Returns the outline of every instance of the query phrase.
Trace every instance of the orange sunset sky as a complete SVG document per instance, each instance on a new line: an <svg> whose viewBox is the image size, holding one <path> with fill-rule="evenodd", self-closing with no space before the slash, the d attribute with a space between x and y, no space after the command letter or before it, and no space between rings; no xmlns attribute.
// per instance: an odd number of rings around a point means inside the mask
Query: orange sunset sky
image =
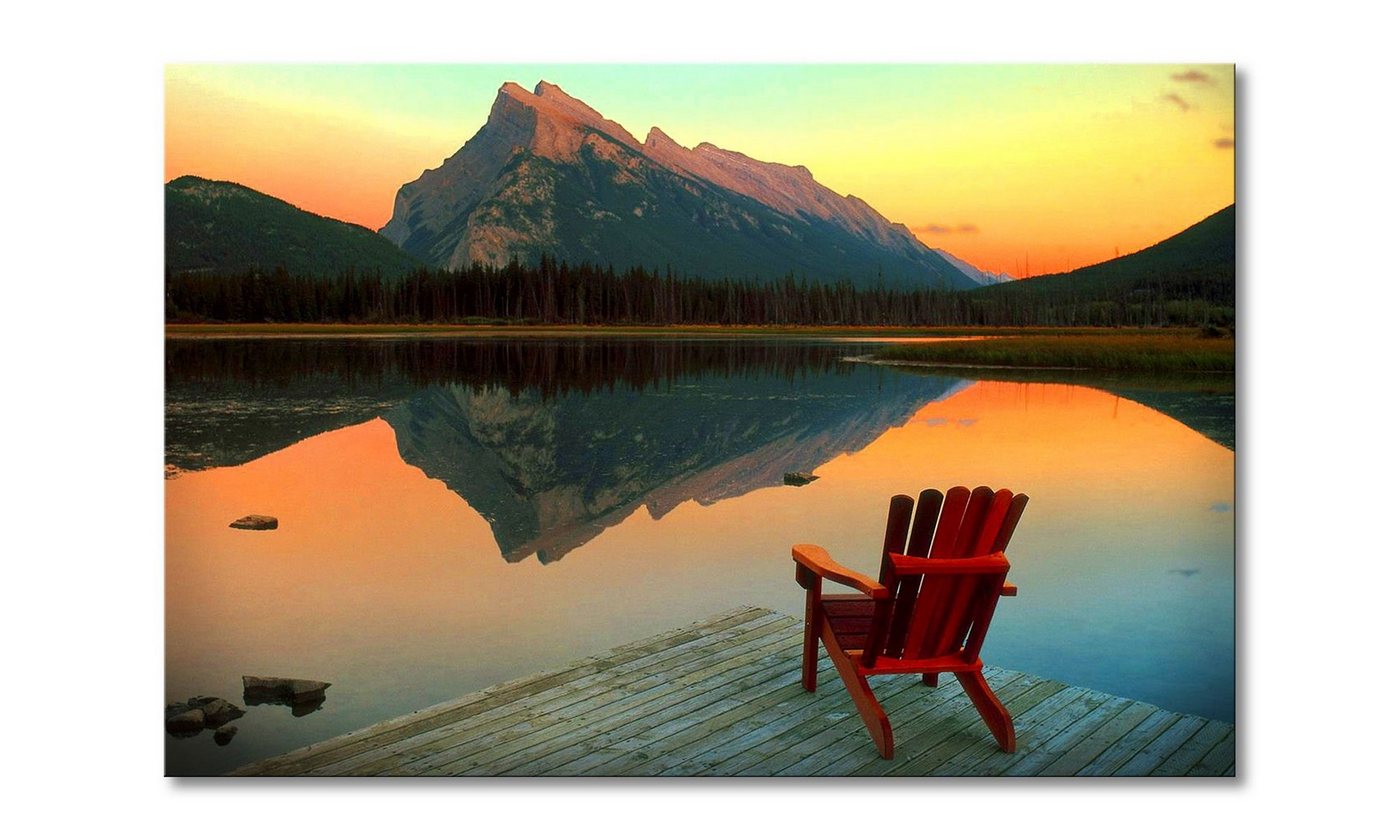
<svg viewBox="0 0 1400 840"><path fill-rule="evenodd" d="M1022 276L1065 270L1138 250L1179 231L1234 201L1234 73L1230 65L243 65L170 65L166 71L165 181L186 174L239 182L311 211L378 229L389 219L396 189L452 154L484 123L499 85L510 79L530 88L541 78L556 84L642 138L654 124L688 147L706 141L764 160L806 165L819 181L839 193L859 196L892 221L904 223L926 244L947 250L985 270Z"/></svg>

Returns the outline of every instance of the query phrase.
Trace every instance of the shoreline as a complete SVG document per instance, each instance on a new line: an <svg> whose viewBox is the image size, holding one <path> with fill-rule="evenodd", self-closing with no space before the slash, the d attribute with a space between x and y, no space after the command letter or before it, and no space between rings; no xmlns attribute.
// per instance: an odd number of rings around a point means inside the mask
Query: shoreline
<svg viewBox="0 0 1400 840"><path fill-rule="evenodd" d="M1098 372L1124 374L1187 374L1200 375L1233 374L1237 363L1234 337L1207 331L1177 331L1152 334L1110 333L1040 336L1032 335L1006 336L994 341L926 344L893 343L866 355L861 361L899 366L1022 371Z"/></svg>
<svg viewBox="0 0 1400 840"><path fill-rule="evenodd" d="M1045 371L1066 371L1092 373L1157 376L1175 373L1209 376L1231 376L1236 372L1231 369L1202 369L1158 371L1142 371L1132 368L1072 366L988 364L883 359L868 355L843 357L841 361L846 362L896 367L947 369L953 370L1030 372Z"/></svg>
<svg viewBox="0 0 1400 840"><path fill-rule="evenodd" d="M1041 371L1091 371L1097 369L1088 367L987 364L961 363L883 359L868 355L844 357L840 360L844 362L899 367L980 370Z"/></svg>

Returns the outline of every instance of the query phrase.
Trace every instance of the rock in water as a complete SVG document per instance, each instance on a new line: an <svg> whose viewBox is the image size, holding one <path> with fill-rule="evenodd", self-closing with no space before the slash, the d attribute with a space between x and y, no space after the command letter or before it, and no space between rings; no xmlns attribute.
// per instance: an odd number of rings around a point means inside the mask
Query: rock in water
<svg viewBox="0 0 1400 840"><path fill-rule="evenodd" d="M213 728L221 727L233 720L244 716L245 711L241 708L222 698L205 696L191 698L188 702L188 707L201 709L204 713L207 727Z"/></svg>
<svg viewBox="0 0 1400 840"><path fill-rule="evenodd" d="M214 733L214 740L217 745L222 746L229 744L238 731L238 727L230 723L218 727Z"/></svg>
<svg viewBox="0 0 1400 840"><path fill-rule="evenodd" d="M818 479L818 475L802 472L787 472L784 476L784 484L792 486L800 486L808 484Z"/></svg>
<svg viewBox="0 0 1400 840"><path fill-rule="evenodd" d="M270 703L298 706L313 704L318 705L330 683L303 679L258 677L244 675L243 680L245 702L251 705Z"/></svg>
<svg viewBox="0 0 1400 840"><path fill-rule="evenodd" d="M229 524L229 528L248 530L273 530L278 528L278 521L276 517L255 514L243 517Z"/></svg>
<svg viewBox="0 0 1400 840"><path fill-rule="evenodd" d="M205 728L205 716L202 709L190 709L185 711L180 711L173 714L167 714L165 725L167 732L176 736L196 734Z"/></svg>

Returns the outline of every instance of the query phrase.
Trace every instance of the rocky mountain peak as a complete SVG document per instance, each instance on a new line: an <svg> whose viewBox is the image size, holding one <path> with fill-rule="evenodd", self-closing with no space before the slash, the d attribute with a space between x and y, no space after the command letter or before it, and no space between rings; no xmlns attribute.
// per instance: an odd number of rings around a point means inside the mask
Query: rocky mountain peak
<svg viewBox="0 0 1400 840"><path fill-rule="evenodd" d="M657 147L670 147L683 148L660 128L656 126L652 126L647 135L644 142L644 146L649 149Z"/></svg>
<svg viewBox="0 0 1400 840"><path fill-rule="evenodd" d="M541 79L537 83L533 90L534 94L539 97L556 101L572 103L592 111L592 109L580 100L570 96L558 86L545 80Z"/></svg>
<svg viewBox="0 0 1400 840"><path fill-rule="evenodd" d="M791 270L814 279L847 276L874 283L877 276L908 285L972 285L962 272L856 197L840 195L818 182L807 167L762 161L705 141L688 149L654 126L641 143L626 129L548 81L540 80L531 91L511 81L501 86L486 125L448 161L400 189L385 235L428 264L461 267L477 260L502 265L510 256L549 252L566 260L621 264L672 264L687 272L718 277L759 271L776 276Z"/></svg>
<svg viewBox="0 0 1400 840"><path fill-rule="evenodd" d="M491 129L495 123L503 127L520 128L524 122L530 140L522 144L537 154L557 160L574 159L589 129L634 149L641 150L641 145L622 125L608 119L583 102L570 96L559 87L541 79L532 92L513 82L507 82L501 87L486 128Z"/></svg>
<svg viewBox="0 0 1400 840"><path fill-rule="evenodd" d="M527 101L532 94L516 82L510 81L504 82L498 92L498 97L504 96L521 101Z"/></svg>

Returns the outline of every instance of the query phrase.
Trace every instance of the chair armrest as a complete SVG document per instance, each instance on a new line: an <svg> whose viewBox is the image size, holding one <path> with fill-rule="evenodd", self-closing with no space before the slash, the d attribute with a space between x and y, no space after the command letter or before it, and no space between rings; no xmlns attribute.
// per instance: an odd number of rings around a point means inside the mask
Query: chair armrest
<svg viewBox="0 0 1400 840"><path fill-rule="evenodd" d="M897 575L934 573L953 574L973 572L999 571L1004 568L1009 570L1009 563L1002 552L998 552L980 557L962 558L955 560L922 558L892 553L888 557ZM1000 593L1004 597L1015 597L1018 593L1018 585L1004 581Z"/></svg>
<svg viewBox="0 0 1400 840"><path fill-rule="evenodd" d="M977 557L949 559L914 557L891 552L888 556L896 575L922 574L945 575L1005 572L1009 571L1010 565L1004 554L999 552Z"/></svg>
<svg viewBox="0 0 1400 840"><path fill-rule="evenodd" d="M834 561L826 550L816 545L800 544L792 546L792 557L797 564L818 576L856 589L876 599L886 599L890 597L890 592L885 586L863 574L847 568Z"/></svg>

